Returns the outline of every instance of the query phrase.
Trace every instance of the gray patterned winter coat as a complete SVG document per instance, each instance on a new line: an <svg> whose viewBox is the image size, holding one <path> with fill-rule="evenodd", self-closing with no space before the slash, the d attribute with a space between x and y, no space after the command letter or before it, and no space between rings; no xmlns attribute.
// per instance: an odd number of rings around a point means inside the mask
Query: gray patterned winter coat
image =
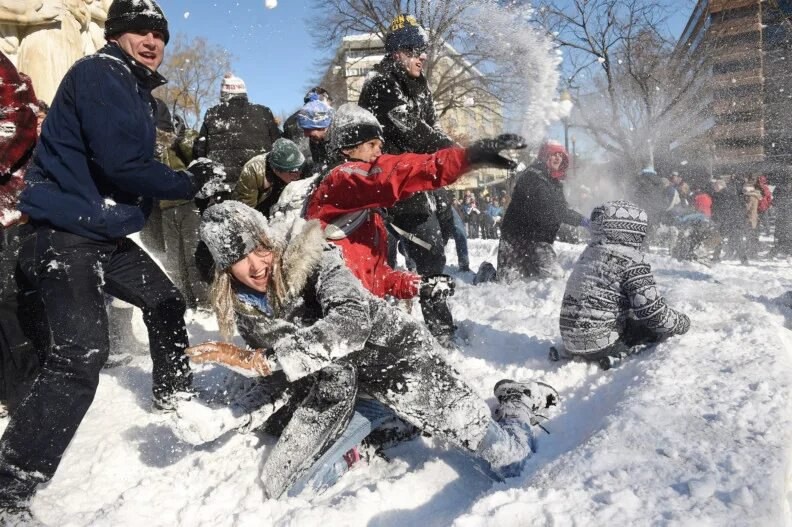
<svg viewBox="0 0 792 527"><path fill-rule="evenodd" d="M585 355L594 354L616 343L623 331L627 317L631 316L648 328L661 335L683 334L689 329L690 321L686 315L669 307L656 287L650 266L639 248L646 233L647 217L646 212L629 202L615 201L596 208L592 214L592 239L579 258L567 283L560 315L560 329L566 351L572 354Z"/></svg>

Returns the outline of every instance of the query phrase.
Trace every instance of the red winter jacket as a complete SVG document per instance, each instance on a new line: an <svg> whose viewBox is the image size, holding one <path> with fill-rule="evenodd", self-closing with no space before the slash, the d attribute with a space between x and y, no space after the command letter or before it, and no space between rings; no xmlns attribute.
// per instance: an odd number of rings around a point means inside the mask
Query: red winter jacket
<svg viewBox="0 0 792 527"><path fill-rule="evenodd" d="M758 213L764 213L771 207L773 199L772 194L767 181L767 176L761 175L758 179L756 185L761 192L762 196L759 202L758 207Z"/></svg>
<svg viewBox="0 0 792 527"><path fill-rule="evenodd" d="M372 163L350 161L333 169L321 182L311 196L307 209L307 218L319 219L324 227L341 215L362 211L366 214L362 224L345 237L334 241L342 250L347 265L369 291L378 297L413 298L417 293L417 287L420 277L412 273L394 270L387 265L387 232L382 218L375 209L392 207L397 201L407 198L417 192L436 189L451 184L467 171L468 165L465 149L460 148L447 148L432 154L418 154L382 155Z"/></svg>
<svg viewBox="0 0 792 527"><path fill-rule="evenodd" d="M693 201L694 208L709 218L712 216L712 205L713 201L711 196L704 192L699 192L694 196Z"/></svg>
<svg viewBox="0 0 792 527"><path fill-rule="evenodd" d="M18 196L24 184L23 179L24 173L23 168L24 162L32 150L36 142L37 124L36 114L33 108L37 102L31 82L22 78L8 58L0 52L0 226L7 227L13 224L18 218L18 213L14 213Z"/></svg>

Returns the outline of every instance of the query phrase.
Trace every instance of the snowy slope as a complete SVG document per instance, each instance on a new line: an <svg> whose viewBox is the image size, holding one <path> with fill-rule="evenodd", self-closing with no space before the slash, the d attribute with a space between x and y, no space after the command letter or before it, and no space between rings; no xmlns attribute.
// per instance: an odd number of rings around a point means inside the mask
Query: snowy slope
<svg viewBox="0 0 792 527"><path fill-rule="evenodd" d="M323 495L265 502L257 482L258 468L274 440L267 436L229 434L210 446L196 450L182 443L171 433L166 419L149 413L150 365L146 356L103 374L97 397L52 483L37 494L32 510L49 525L97 526L396 525L520 526L528 525L792 525L789 456L791 423L792 343L792 303L782 297L792 286L789 262L759 263L747 268L727 263L710 269L653 254L653 269L669 302L689 314L694 325L688 335L670 341L607 372L579 363L552 363L547 360L547 348L558 340L557 320L565 279L528 283L470 285L471 274L464 276L451 305L468 342L448 358L480 393L491 400L491 386L501 378L541 378L559 388L563 404L548 425L551 435L539 435L538 451L521 477L496 485L485 479L462 452L447 450L437 441L426 437L395 448L391 463L378 459L347 474L336 487ZM192 342L217 337L215 324L204 315L189 320ZM474 269L485 259L494 260L497 242L473 240L470 253ZM562 266L568 274L582 246L557 244ZM197 374L197 383L206 384L222 372L211 367ZM456 260L449 245L450 270Z"/></svg>

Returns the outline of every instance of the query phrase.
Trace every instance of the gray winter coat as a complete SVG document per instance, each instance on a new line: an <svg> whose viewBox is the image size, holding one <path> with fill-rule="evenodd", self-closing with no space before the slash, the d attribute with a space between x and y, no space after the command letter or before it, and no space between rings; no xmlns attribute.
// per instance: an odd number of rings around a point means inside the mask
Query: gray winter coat
<svg viewBox="0 0 792 527"><path fill-rule="evenodd" d="M567 283L560 315L560 329L566 351L572 354L587 355L596 353L616 343L622 335L627 317L631 316L659 335L683 334L689 329L690 321L686 315L669 307L658 291L649 265L639 248L646 232L646 212L626 202L611 202L609 207L598 207L592 215L592 239L579 258Z"/></svg>
<svg viewBox="0 0 792 527"><path fill-rule="evenodd" d="M426 328L407 314L368 293L347 267L338 248L326 242L319 223L298 220L290 232L282 260L289 296L274 317L269 317L253 306L239 302L236 309L238 329L249 346L266 349L282 368L287 380L293 382L312 376L314 385L309 395L301 402L262 471L262 481L269 497L280 496L342 432L351 413L359 390L382 402L408 423L462 447L475 450L483 438L491 418L489 408L435 352L436 342Z"/></svg>

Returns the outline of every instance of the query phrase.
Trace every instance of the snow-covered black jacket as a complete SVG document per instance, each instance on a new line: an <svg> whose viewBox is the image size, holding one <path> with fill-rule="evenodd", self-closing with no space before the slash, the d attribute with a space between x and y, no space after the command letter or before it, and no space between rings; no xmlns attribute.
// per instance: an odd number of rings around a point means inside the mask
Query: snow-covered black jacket
<svg viewBox="0 0 792 527"><path fill-rule="evenodd" d="M155 154L155 104L150 91L166 82L162 76L138 63L113 43L109 43L97 53L79 61L69 70L59 86L46 120L26 178L27 188L21 193L19 209L32 219L87 238L103 241L117 239L142 229L151 210L153 198L172 199L191 199L196 191L192 176L184 171L175 171L157 160Z"/></svg>
<svg viewBox="0 0 792 527"><path fill-rule="evenodd" d="M577 212L569 208L564 193L562 183L558 180L551 178L544 162L539 161L530 166L517 176L517 180L510 203L503 216L501 227L501 239L514 244L519 244L527 241L553 243L561 224L564 223L575 226L580 225L583 217Z"/></svg>
<svg viewBox="0 0 792 527"><path fill-rule="evenodd" d="M560 329L565 348L572 355L594 354L612 345L617 341L629 315L661 334L683 334L690 328L690 320L686 315L669 307L662 296L657 290L651 268L640 249L647 230L647 213L630 202L616 201L597 207L592 214L591 240L577 261L567 283L560 314Z"/></svg>
<svg viewBox="0 0 792 527"><path fill-rule="evenodd" d="M432 95L426 79L423 75L417 78L410 77L401 65L388 55L377 65L367 78L361 91L358 104L373 114L383 127L384 141L383 152L391 154L409 153L431 153L454 145L454 141L438 127L436 111ZM433 202L428 199L426 193L419 193L396 205L392 211L397 214L429 215L433 210Z"/></svg>
<svg viewBox="0 0 792 527"><path fill-rule="evenodd" d="M238 179L245 163L255 156L271 150L273 144L281 135L271 110L266 106L250 103L245 95L238 95L207 110L199 135L193 146L193 158L206 157L223 165L227 176L227 182L233 185Z"/></svg>

